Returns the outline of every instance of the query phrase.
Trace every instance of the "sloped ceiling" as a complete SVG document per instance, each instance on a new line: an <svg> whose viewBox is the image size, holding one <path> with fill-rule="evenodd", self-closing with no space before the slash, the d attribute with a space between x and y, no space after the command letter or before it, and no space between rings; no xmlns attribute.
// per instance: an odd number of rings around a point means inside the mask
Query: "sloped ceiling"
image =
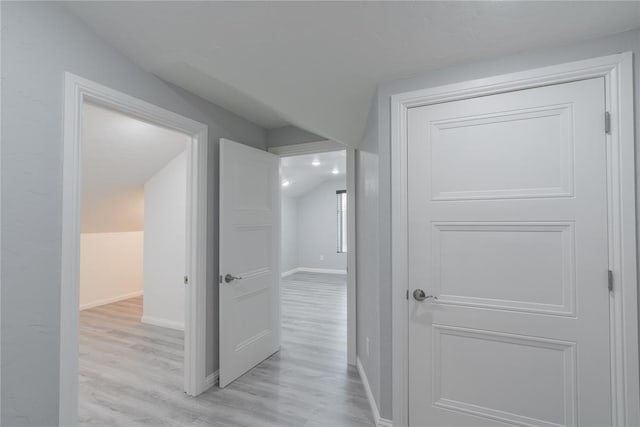
<svg viewBox="0 0 640 427"><path fill-rule="evenodd" d="M326 181L338 178L346 179L346 151L342 150L343 151L329 152L317 154L286 157L281 158L280 163L280 175L282 184L286 181L287 185L282 187L282 195L290 197L298 197L306 193Z"/></svg>
<svg viewBox="0 0 640 427"><path fill-rule="evenodd" d="M148 71L241 115L266 128L291 124L331 139L354 146L360 141L369 107L377 85L382 81L414 75L454 64L496 57L530 49L563 44L625 31L640 26L640 3L607 1L563 2L498 1L486 2L185 2L69 2L68 7L99 34Z"/></svg>
<svg viewBox="0 0 640 427"><path fill-rule="evenodd" d="M168 163L186 149L190 138L186 135L148 123L96 105L85 104L83 111L82 158L82 187L81 228L82 232L119 232L143 230L144 218L144 184Z"/></svg>

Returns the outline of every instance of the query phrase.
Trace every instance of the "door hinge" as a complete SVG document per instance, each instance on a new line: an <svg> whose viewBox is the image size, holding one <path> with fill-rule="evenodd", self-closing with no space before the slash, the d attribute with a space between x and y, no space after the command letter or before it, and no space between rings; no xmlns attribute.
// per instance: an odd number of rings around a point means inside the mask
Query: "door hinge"
<svg viewBox="0 0 640 427"><path fill-rule="evenodd" d="M184 283L186 286L189 282L188 276L185 275L184 278Z"/></svg>
<svg viewBox="0 0 640 427"><path fill-rule="evenodd" d="M612 270L608 270L608 289L611 293L613 290L613 274Z"/></svg>
<svg viewBox="0 0 640 427"><path fill-rule="evenodd" d="M609 112L605 112L604 120L605 132L606 134L610 134L611 130L611 116Z"/></svg>

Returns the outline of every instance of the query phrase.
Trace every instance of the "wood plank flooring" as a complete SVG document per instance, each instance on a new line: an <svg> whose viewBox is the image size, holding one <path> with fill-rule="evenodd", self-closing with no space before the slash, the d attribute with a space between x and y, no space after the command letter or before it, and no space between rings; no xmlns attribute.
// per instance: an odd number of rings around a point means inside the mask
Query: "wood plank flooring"
<svg viewBox="0 0 640 427"><path fill-rule="evenodd" d="M139 323L142 313L142 297L81 311L79 424L86 426L304 426L313 427L336 426L373 426L368 401L356 369L346 365L346 296L345 275L298 273L282 280L282 350L224 389L215 387L195 398L183 394L183 332Z"/></svg>

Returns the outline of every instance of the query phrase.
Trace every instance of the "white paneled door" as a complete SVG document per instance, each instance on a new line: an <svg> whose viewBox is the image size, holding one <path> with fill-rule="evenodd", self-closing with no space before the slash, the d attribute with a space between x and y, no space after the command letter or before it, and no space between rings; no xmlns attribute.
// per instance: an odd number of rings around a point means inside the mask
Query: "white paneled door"
<svg viewBox="0 0 640 427"><path fill-rule="evenodd" d="M220 358L219 385L224 387L278 350L280 345L279 248L280 225L279 158L273 154L223 139L220 143L220 219L219 258L220 278L219 283Z"/></svg>
<svg viewBox="0 0 640 427"><path fill-rule="evenodd" d="M409 422L411 426L611 426L611 367L610 362L605 115L604 78L597 78L409 109L408 115L409 301Z"/></svg>

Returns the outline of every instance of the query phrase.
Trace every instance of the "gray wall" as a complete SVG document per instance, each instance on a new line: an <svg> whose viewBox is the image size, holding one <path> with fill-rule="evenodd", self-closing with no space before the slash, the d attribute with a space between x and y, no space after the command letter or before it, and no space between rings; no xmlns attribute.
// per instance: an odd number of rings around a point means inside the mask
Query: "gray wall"
<svg viewBox="0 0 640 427"><path fill-rule="evenodd" d="M379 407L380 397L380 279L380 225L379 221L380 205L379 189L380 183L378 145L378 106L374 102L369 113L363 140L356 152L356 232L357 248L356 263L357 273L356 302L357 324L357 354L367 376L372 393ZM367 338L369 342L369 352L367 352Z"/></svg>
<svg viewBox="0 0 640 427"><path fill-rule="evenodd" d="M462 64L434 71L412 78L387 82L379 85L377 96L369 116L365 137L360 147L357 183L359 205L357 211L358 230L366 229L367 235L378 225L377 245L363 241L370 236L358 236L358 319L379 319L379 361L379 367L364 365L371 384L379 384L379 395L374 394L382 417L391 418L392 385L391 380L391 253L390 239L391 235L390 142L390 95L397 93L497 75L578 60L628 51L634 51L634 67L636 130L640 125L640 31L636 30L617 35L572 45L531 51L496 59L468 64ZM361 359L361 337L370 326L358 322L358 348ZM378 300L366 295L372 286L378 288ZM369 273L366 268L379 264L378 277Z"/></svg>
<svg viewBox="0 0 640 427"><path fill-rule="evenodd" d="M297 198L298 234L298 267L346 270L347 253L337 253L337 200L336 191L346 189L346 179L344 177L337 179L332 179L320 184L313 189ZM321 255L324 259L320 260Z"/></svg>
<svg viewBox="0 0 640 427"><path fill-rule="evenodd" d="M282 196L281 265L281 271L286 272L296 268L317 268L339 270L346 270L347 258L346 253L336 253L337 245L337 200L336 191L346 189L346 178L332 179L320 184L307 192L297 197ZM324 260L320 261L320 255L324 255Z"/></svg>
<svg viewBox="0 0 640 427"><path fill-rule="evenodd" d="M289 125L273 129L267 130L267 146L270 147L291 145L303 143L322 141L326 140L326 138L312 133L297 127Z"/></svg>
<svg viewBox="0 0 640 427"><path fill-rule="evenodd" d="M285 273L298 267L298 242L297 237L298 229L297 198L281 195L281 273Z"/></svg>
<svg viewBox="0 0 640 427"><path fill-rule="evenodd" d="M1 321L2 329L1 356L2 364L1 405L2 425L53 425L57 423L58 413L61 231L63 90L64 72L68 71L189 117L209 125L210 155L208 241L209 258L208 287L216 291L218 220L218 139L223 136L261 148L266 147L266 131L219 107L164 82L141 69L109 45L60 5L51 3L2 2L2 159L1 170L2 194ZM217 310L209 310L207 345L209 373L217 367ZM217 293L209 292L208 308L217 308Z"/></svg>

